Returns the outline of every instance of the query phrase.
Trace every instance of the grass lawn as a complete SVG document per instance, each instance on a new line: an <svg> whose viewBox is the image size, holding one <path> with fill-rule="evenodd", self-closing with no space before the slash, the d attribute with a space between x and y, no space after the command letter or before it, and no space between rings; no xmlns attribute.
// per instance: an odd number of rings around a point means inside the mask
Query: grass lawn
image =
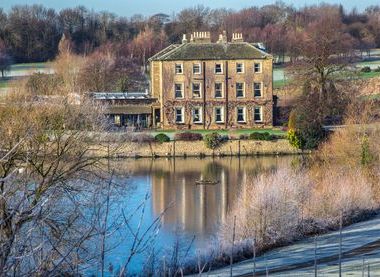
<svg viewBox="0 0 380 277"><path fill-rule="evenodd" d="M276 89L280 89L287 85L288 83L288 81L286 80L274 80L273 83L273 88Z"/></svg>
<svg viewBox="0 0 380 277"><path fill-rule="evenodd" d="M364 100L380 100L380 94L371 94L373 95L368 95L362 96L360 97Z"/></svg>
<svg viewBox="0 0 380 277"><path fill-rule="evenodd" d="M254 132L258 132L262 133L267 132L273 135L284 136L286 135L286 132L279 129L240 129L236 130L186 130L182 131L174 130L165 130L159 131L161 130L151 132L151 134L155 136L156 135L160 133L163 133L167 135L172 139L176 133L184 132L199 133L203 135L215 132L219 133L221 135L230 135L238 137L238 136L243 135L248 135Z"/></svg>
<svg viewBox="0 0 380 277"><path fill-rule="evenodd" d="M42 69L47 67L47 64L44 62L40 62L42 63L25 63L15 64L11 66L11 71L25 70L38 69Z"/></svg>
<svg viewBox="0 0 380 277"><path fill-rule="evenodd" d="M5 77L4 78L0 77L0 89L6 88L8 87L11 80L11 78Z"/></svg>
<svg viewBox="0 0 380 277"><path fill-rule="evenodd" d="M0 79L0 90L2 88L6 88L8 85L8 81Z"/></svg>
<svg viewBox="0 0 380 277"><path fill-rule="evenodd" d="M359 77L362 79L368 79L378 77L380 76L380 72L376 72L373 71L366 73L365 72L361 72L359 73Z"/></svg>

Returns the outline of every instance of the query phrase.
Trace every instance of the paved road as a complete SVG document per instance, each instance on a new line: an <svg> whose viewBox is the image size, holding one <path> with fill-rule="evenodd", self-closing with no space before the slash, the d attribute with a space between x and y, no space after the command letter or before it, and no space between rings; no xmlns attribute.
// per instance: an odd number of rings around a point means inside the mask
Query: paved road
<svg viewBox="0 0 380 277"><path fill-rule="evenodd" d="M343 271L343 276L362 276L363 265L363 256L365 256L365 267L370 263L371 276L380 276L380 215L372 220L355 224L343 229L342 243L343 261L342 269ZM290 246L284 247L267 252L265 256L258 257L256 260L256 267L259 275L266 275L266 270L272 276L314 276L314 239L310 238L296 243ZM334 232L320 236L317 240L318 247L317 250L318 270L319 276L336 276L338 268L337 264L339 249L339 232ZM233 276L252 276L253 268L253 260L248 260L243 262L235 264L233 268ZM226 267L218 270L203 274L205 276L230 276L230 268Z"/></svg>

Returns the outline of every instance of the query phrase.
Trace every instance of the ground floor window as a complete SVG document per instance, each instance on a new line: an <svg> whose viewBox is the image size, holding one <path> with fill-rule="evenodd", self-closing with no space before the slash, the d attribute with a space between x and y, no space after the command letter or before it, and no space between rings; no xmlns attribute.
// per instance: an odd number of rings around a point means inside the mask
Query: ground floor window
<svg viewBox="0 0 380 277"><path fill-rule="evenodd" d="M199 107L197 107L193 109L192 113L193 123L202 123L202 109Z"/></svg>
<svg viewBox="0 0 380 277"><path fill-rule="evenodd" d="M147 128L151 126L152 115L148 114L123 114L121 115L110 115L113 120L113 124L118 127L130 127L143 128Z"/></svg>
<svg viewBox="0 0 380 277"><path fill-rule="evenodd" d="M119 115L115 115L114 118L114 124L118 126L121 126L121 116Z"/></svg>
<svg viewBox="0 0 380 277"><path fill-rule="evenodd" d="M237 107L236 111L237 113L237 122L243 123L246 122L246 114L245 107Z"/></svg>
<svg viewBox="0 0 380 277"><path fill-rule="evenodd" d="M224 121L224 108L222 107L215 107L215 122L218 123L223 123Z"/></svg>
<svg viewBox="0 0 380 277"><path fill-rule="evenodd" d="M179 107L175 108L175 122L178 123L183 123L184 121L184 108L182 107Z"/></svg>
<svg viewBox="0 0 380 277"><path fill-rule="evenodd" d="M256 107L254 107L254 121L257 122L262 122L263 120L263 118L262 107L260 106Z"/></svg>

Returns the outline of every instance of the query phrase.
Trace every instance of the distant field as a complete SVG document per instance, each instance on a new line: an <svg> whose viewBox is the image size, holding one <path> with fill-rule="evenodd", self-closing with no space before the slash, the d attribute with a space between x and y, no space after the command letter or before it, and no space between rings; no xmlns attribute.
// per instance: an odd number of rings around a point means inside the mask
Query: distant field
<svg viewBox="0 0 380 277"><path fill-rule="evenodd" d="M11 66L11 70L10 71L26 70L41 69L47 68L47 63L43 62L39 63L25 63L15 64Z"/></svg>
<svg viewBox="0 0 380 277"><path fill-rule="evenodd" d="M273 73L273 85L274 89L278 89L284 87L289 81L289 79L286 79L285 73L285 69L283 66L279 66L274 68ZM369 66L372 70L377 69L380 65L380 58L379 60L371 61L360 62L355 64L356 67L361 68L367 66ZM373 71L368 73L360 72L359 73L359 78L366 79L372 78L380 76L380 72L375 72Z"/></svg>

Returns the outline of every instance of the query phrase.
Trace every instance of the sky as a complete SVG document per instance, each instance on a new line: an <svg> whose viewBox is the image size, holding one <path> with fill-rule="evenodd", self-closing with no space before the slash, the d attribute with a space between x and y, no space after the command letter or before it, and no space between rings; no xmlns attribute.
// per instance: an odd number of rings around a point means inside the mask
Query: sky
<svg viewBox="0 0 380 277"><path fill-rule="evenodd" d="M147 16L162 12L170 15L184 8L191 7L198 5L203 5L212 8L218 8L222 7L235 9L239 9L255 5L256 6L260 6L273 3L276 1L266 0L215 0L211 1L199 0L186 1L176 0L0 0L0 7L8 11L13 5L37 4L41 4L45 6L59 10L63 8L74 7L81 5L96 11L108 11L121 16L131 16L135 14L141 14ZM347 9L358 8L358 10L362 10L366 7L372 5L379 4L379 0L363 0L359 1L355 0L327 0L323 1L317 0L297 0L293 1L285 0L283 2L291 4L296 7L300 7L311 4L317 4L321 2L336 4L342 4Z"/></svg>

